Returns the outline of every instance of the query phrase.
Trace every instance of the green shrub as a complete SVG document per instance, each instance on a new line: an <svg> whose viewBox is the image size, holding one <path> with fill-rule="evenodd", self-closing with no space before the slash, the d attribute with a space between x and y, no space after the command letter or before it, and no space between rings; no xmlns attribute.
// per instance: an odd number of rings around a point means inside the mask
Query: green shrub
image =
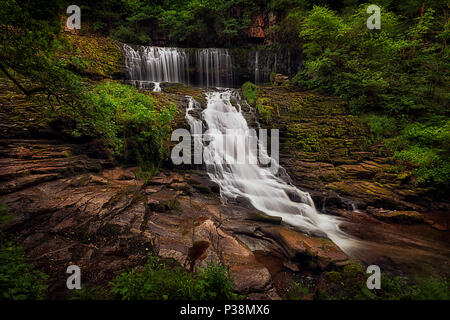
<svg viewBox="0 0 450 320"><path fill-rule="evenodd" d="M399 135L387 141L387 145L394 153L394 158L412 163L418 166L413 172L416 175L418 184L434 185L448 187L448 183L450 179L450 121L444 117L434 117L425 119L421 122L413 122L405 126L405 127Z"/></svg>
<svg viewBox="0 0 450 320"><path fill-rule="evenodd" d="M328 288L317 291L315 298L320 299L336 299L379 300L415 300L432 299L445 300L449 298L449 283L447 280L435 277L431 277L414 281L405 277L392 275L386 272L382 272L381 277L381 289L368 290L366 283L368 275L361 264L351 263L339 271L330 271L325 274L325 279L330 282L338 286L339 290L330 291Z"/></svg>
<svg viewBox="0 0 450 320"><path fill-rule="evenodd" d="M414 300L450 300L450 282L440 279L433 277L429 277L424 279L417 285L412 288L412 293L411 298Z"/></svg>
<svg viewBox="0 0 450 320"><path fill-rule="evenodd" d="M246 82L242 85L242 89L243 95L244 97L251 106L255 106L256 101L258 97L259 92L259 88L254 84L250 82Z"/></svg>
<svg viewBox="0 0 450 320"><path fill-rule="evenodd" d="M73 290L73 291L69 298L71 300L104 300L108 297L108 293L106 289L101 287L95 286L91 287L82 287L81 289Z"/></svg>
<svg viewBox="0 0 450 320"><path fill-rule="evenodd" d="M234 299L238 297L233 291L230 277L225 267L209 265L206 269L201 269L198 275L189 272L177 265L163 262L157 257L150 255L148 261L141 270L135 269L129 272L125 272L116 277L110 284L112 293L116 298L126 300L153 300L208 299Z"/></svg>
<svg viewBox="0 0 450 320"><path fill-rule="evenodd" d="M47 285L45 283L47 276L40 272L33 269L33 266L28 263L22 248L18 246L13 242L7 239L5 235L0 234L0 300L41 300L45 298L45 293L47 289Z"/></svg>
<svg viewBox="0 0 450 320"><path fill-rule="evenodd" d="M201 269L198 275L198 281L196 285L197 297L198 299L215 300L233 300L238 298L238 295L234 291L232 285L231 279L228 271L226 267L221 265L215 265L209 264L207 268Z"/></svg>
<svg viewBox="0 0 450 320"><path fill-rule="evenodd" d="M390 137L396 134L397 130L397 127L395 118L387 116L383 116L374 114L368 114L361 117L361 120L368 125L373 135L376 140L381 140L384 138Z"/></svg>
<svg viewBox="0 0 450 320"><path fill-rule="evenodd" d="M434 112L444 112L449 97L444 85L448 80L448 73L433 71L448 65L448 54L445 50L445 41L441 40L447 38L449 25L445 20L437 21L435 11L429 7L421 17L407 22L387 8L381 8L383 15L383 28L376 31L365 28L367 16L366 11L368 4L363 4L357 8L350 8L342 14L322 6L315 6L305 14L296 16L300 26L298 34L302 42L303 52L305 56L304 67L294 79L295 83L304 88L316 89L340 96L348 100L350 108L354 113L369 112L382 112L392 115L408 114L420 115L434 107Z"/></svg>
<svg viewBox="0 0 450 320"><path fill-rule="evenodd" d="M270 99L266 98L258 98L256 101L256 108L259 115L263 117L263 120L267 123L268 123L271 117L273 109L274 108L266 103L270 103Z"/></svg>
<svg viewBox="0 0 450 320"><path fill-rule="evenodd" d="M111 82L106 82L96 86L83 96L82 107L72 110L65 110L77 121L76 129L71 132L74 136L100 137L105 141L115 156L129 163L136 163L144 166L150 163L159 164L168 157L169 152L168 148L170 140L171 128L171 122L178 111L176 107L172 105L168 107L157 107L151 97L139 92L135 87Z"/></svg>

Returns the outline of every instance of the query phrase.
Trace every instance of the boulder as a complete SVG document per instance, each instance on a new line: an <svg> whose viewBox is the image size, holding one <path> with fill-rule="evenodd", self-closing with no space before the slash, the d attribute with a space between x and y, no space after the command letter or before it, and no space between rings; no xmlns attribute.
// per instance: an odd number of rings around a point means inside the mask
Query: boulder
<svg viewBox="0 0 450 320"><path fill-rule="evenodd" d="M261 230L265 235L270 237L279 243L285 251L288 258L302 262L308 263L311 267L315 262L320 269L325 269L331 266L337 266L347 263L348 259L347 255L343 252L331 241L327 239L310 237L308 235L280 226L275 227L261 228Z"/></svg>

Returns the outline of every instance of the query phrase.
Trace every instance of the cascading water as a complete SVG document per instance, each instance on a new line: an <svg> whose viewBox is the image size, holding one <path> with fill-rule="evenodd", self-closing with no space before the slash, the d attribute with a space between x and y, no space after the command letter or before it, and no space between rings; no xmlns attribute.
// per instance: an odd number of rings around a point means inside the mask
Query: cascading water
<svg viewBox="0 0 450 320"><path fill-rule="evenodd" d="M179 82L188 83L188 57L183 49L158 47L140 46L136 49L130 46L125 44L123 48L127 73L127 81L140 89L148 89L150 84L154 84L155 91L160 91L159 82Z"/></svg>
<svg viewBox="0 0 450 320"><path fill-rule="evenodd" d="M257 84L259 83L259 53L256 49L255 56L255 69L254 73L255 77L254 81L256 85Z"/></svg>
<svg viewBox="0 0 450 320"><path fill-rule="evenodd" d="M198 70L200 86L207 87L231 87L233 84L233 68L232 59L228 49L210 48L206 49L200 49L196 51L196 65Z"/></svg>
<svg viewBox="0 0 450 320"><path fill-rule="evenodd" d="M356 243L339 229L340 219L319 213L315 208L314 204L309 194L298 189L273 174L270 169L258 164L256 151L249 144L248 137L251 133L243 114L235 108L231 102L232 98L240 107L235 91L231 90L207 92L207 107L203 112L203 117L208 127L208 145L204 147L203 155L209 177L220 186L222 195L227 198L243 197L249 200L255 208L269 215L282 217L283 221L298 228L307 233L325 235L346 252ZM187 115L187 119L192 129L199 126L199 120ZM249 161L239 163L236 158L238 153L245 151ZM244 149L237 151L234 147L239 139Z"/></svg>
<svg viewBox="0 0 450 320"><path fill-rule="evenodd" d="M204 87L232 87L234 84L234 79L232 57L228 49L216 48L194 49L194 55L191 59L189 55L190 50L179 48L167 48L161 47L141 46L134 48L125 44L123 48L127 73L126 76L127 82L135 86L140 89L149 89L154 86L154 91L161 91L159 83L163 82L182 83L194 83ZM190 69L192 79L189 78Z"/></svg>
<svg viewBox="0 0 450 320"><path fill-rule="evenodd" d="M317 211L309 194L298 189L272 173L270 169L259 164L262 158L270 159L264 146L259 142L260 158L258 163L257 153L247 138L252 134L242 113L236 91L228 89L223 90L207 91L207 107L202 113L208 129L208 138L210 142L204 149L203 156L209 177L220 186L222 195L226 198L245 197L257 209L269 215L282 217L283 221L308 233L326 235L346 252L355 242L339 230L340 219L321 214ZM231 55L227 49L195 49L195 59L189 59L187 50L174 48L140 47L136 50L124 44L125 60L128 81L139 88L144 88L149 83L153 83L155 91L160 90L159 82L189 82L188 69L196 70L196 80L202 87L233 87L234 74ZM189 112L201 106L190 96L186 116L198 145L202 145L202 121L194 118ZM255 81L259 80L259 64L258 53L255 53ZM244 150L249 161L242 163L237 159ZM232 99L236 102L239 112L231 103ZM236 146L235 141L240 141L240 149ZM203 150L194 150L194 155L199 153ZM188 64L194 60L193 68Z"/></svg>

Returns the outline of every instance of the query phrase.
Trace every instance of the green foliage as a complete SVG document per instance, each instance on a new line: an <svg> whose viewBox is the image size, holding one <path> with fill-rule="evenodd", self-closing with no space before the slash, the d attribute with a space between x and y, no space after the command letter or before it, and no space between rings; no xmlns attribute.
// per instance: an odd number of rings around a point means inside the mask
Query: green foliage
<svg viewBox="0 0 450 320"><path fill-rule="evenodd" d="M250 105L254 106L258 97L259 93L259 88L254 84L250 82L245 82L242 86L242 92L244 97Z"/></svg>
<svg viewBox="0 0 450 320"><path fill-rule="evenodd" d="M385 138L391 137L395 135L397 131L396 119L392 117L380 115L372 114L368 114L361 117L361 120L368 125L375 139L379 141Z"/></svg>
<svg viewBox="0 0 450 320"><path fill-rule="evenodd" d="M381 289L368 290L366 282L368 276L365 272L363 266L355 263L351 263L343 268L341 271L330 271L325 274L326 281L337 286L337 290L330 290L328 287L317 292L315 298L320 299L333 299L382 300L447 300L449 296L449 281L441 278L431 277L417 280L415 284L411 279L400 276L394 276L384 271L381 275Z"/></svg>
<svg viewBox="0 0 450 320"><path fill-rule="evenodd" d="M450 300L450 281L443 281L439 279L432 277L428 277L430 278L423 279L420 284L417 285L412 288L412 293L411 298L415 300Z"/></svg>
<svg viewBox="0 0 450 320"><path fill-rule="evenodd" d="M73 291L69 298L71 300L104 300L108 297L108 293L106 289L101 287L95 286L91 287L82 287L81 289L73 290Z"/></svg>
<svg viewBox="0 0 450 320"><path fill-rule="evenodd" d="M77 121L76 129L71 133L75 136L99 137L105 140L107 144L118 158L130 163L136 163L145 167L150 166L155 162L157 166L168 157L168 147L171 131L171 122L178 111L176 107L172 105L168 107L157 107L151 97L142 93L130 86L111 82L105 82L94 87L83 96L81 108L64 110L66 116L68 115Z"/></svg>
<svg viewBox="0 0 450 320"><path fill-rule="evenodd" d="M270 101L270 99L264 98L258 98L256 101L256 108L259 115L263 117L264 121L267 123L269 123L273 109L273 107L269 105L267 105Z"/></svg>
<svg viewBox="0 0 450 320"><path fill-rule="evenodd" d="M4 234L0 234L0 300L41 300L45 298L45 293L47 289L45 283L47 276L40 272L33 269L33 266L28 263L22 248L18 246L13 242L7 239Z"/></svg>
<svg viewBox="0 0 450 320"><path fill-rule="evenodd" d="M238 297L233 291L229 274L225 267L209 265L206 269L202 269L197 275L188 272L179 266L161 262L159 258L150 254L147 264L140 270L135 269L129 272L125 272L116 277L110 284L112 293L116 298L126 300L151 300L155 299L159 300L200 299L234 299Z"/></svg>
<svg viewBox="0 0 450 320"><path fill-rule="evenodd" d="M411 163L418 167L413 171L417 177L417 182L422 185L427 184L431 184L448 188L448 184L450 180L450 120L442 116L434 116L434 117L422 119L422 122L412 122L406 125L402 131L398 135L384 141L387 145L394 153L394 158Z"/></svg>
<svg viewBox="0 0 450 320"><path fill-rule="evenodd" d="M251 17L256 8L252 0L191 0L161 1L154 3L143 0L136 0L130 1L126 0L98 1L94 2L85 0L80 2L84 13L84 18L88 25L93 25L95 30L111 35L118 40L140 44L148 44L151 35L166 39L175 44L195 43L196 46L207 46L212 43L218 46L230 45L241 41L243 32L247 29L251 22Z"/></svg>
<svg viewBox="0 0 450 320"><path fill-rule="evenodd" d="M59 103L71 104L76 96L81 92L81 85L79 76L67 69L67 62L58 60L55 54L65 48L59 38L60 26L59 13L62 3L61 1L54 1L32 0L28 1L16 0L2 1L0 8L0 52L1 59L0 68L4 74L14 82L20 90L28 96L38 93L45 93L48 98L54 99Z"/></svg>
<svg viewBox="0 0 450 320"><path fill-rule="evenodd" d="M136 179L143 179L146 181L150 180L151 178L159 173L159 167L156 166L152 163L151 163L144 166L140 166L137 171L135 175L136 175Z"/></svg>
<svg viewBox="0 0 450 320"><path fill-rule="evenodd" d="M0 231L0 300L41 300L45 298L45 293L48 287L45 283L47 276L39 271L33 270L33 266L28 263L22 248L8 238L6 234ZM10 219L8 207L0 202L0 225Z"/></svg>
<svg viewBox="0 0 450 320"><path fill-rule="evenodd" d="M11 216L9 214L9 207L4 204L0 202L0 225L10 220Z"/></svg>
<svg viewBox="0 0 450 320"><path fill-rule="evenodd" d="M299 35L303 42L303 52L306 56L305 67L295 78L297 84L304 87L320 89L340 96L350 101L350 108L356 113L371 111L399 114L408 113L414 114L432 107L442 112L448 102L448 96L443 87L449 76L447 72L435 73L448 63L448 51L445 46L445 40L448 36L448 24L434 23L434 9L427 9L422 17L403 25L397 15L383 8L383 25L381 30L369 30L366 26L367 15L365 11L367 5L363 5L352 13L341 16L328 8L316 6L303 19Z"/></svg>
<svg viewBox="0 0 450 320"><path fill-rule="evenodd" d="M364 114L361 120L369 125L375 140L385 140L386 144L394 153L394 158L412 163L418 166L414 172L420 185L434 185L448 187L450 165L449 160L449 149L448 106L450 102L446 83L450 81L448 70L449 64L447 42L450 27L448 19L437 19L436 10L443 10L440 6L428 2L423 11L413 5L416 16L406 19L384 7L380 9L383 13L382 26L380 30L369 30L366 26L366 4L356 8L349 7L341 13L325 7L315 6L309 11L295 13L305 60L303 70L296 75L293 82L304 88L321 90L342 97L349 101L349 108L353 113ZM406 9L385 3L396 11Z"/></svg>
<svg viewBox="0 0 450 320"><path fill-rule="evenodd" d="M208 264L207 268L201 269L198 275L198 280L196 286L196 290L198 295L197 298L204 300L234 300L240 298L234 291L232 286L231 277L226 267L221 265Z"/></svg>
<svg viewBox="0 0 450 320"><path fill-rule="evenodd" d="M195 295L193 291L194 285L194 279L189 273L179 267L173 267L167 266L156 257L150 255L147 264L139 271L135 269L129 272L124 272L111 281L111 291L116 298L124 300L162 300L185 299L193 299Z"/></svg>
<svg viewBox="0 0 450 320"><path fill-rule="evenodd" d="M288 291L286 295L287 299L290 300L300 300L306 295L309 293L309 289L306 287L300 282L294 282L293 281L292 286Z"/></svg>

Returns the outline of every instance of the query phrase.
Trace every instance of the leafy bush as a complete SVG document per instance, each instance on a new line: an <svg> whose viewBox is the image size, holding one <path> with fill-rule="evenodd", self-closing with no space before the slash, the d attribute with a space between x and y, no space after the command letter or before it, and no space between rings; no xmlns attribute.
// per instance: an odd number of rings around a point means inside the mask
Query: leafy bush
<svg viewBox="0 0 450 320"><path fill-rule="evenodd" d="M445 117L436 117L426 118L419 122L412 122L403 129L398 136L392 138L386 141L387 145L394 153L394 158L412 163L418 166L414 171L418 184L432 184L447 187L450 180L450 121Z"/></svg>
<svg viewBox="0 0 450 320"><path fill-rule="evenodd" d="M394 276L384 271L381 276L381 289L369 290L366 285L367 276L362 265L355 263L351 263L343 268L341 271L331 271L326 273L326 280L340 287L338 291L328 292L327 289L319 290L316 294L315 298L320 299L346 299L369 300L425 300L429 299L440 300L445 300L449 298L449 281L447 280L431 276L425 279L418 279L415 284L411 279L400 276Z"/></svg>
<svg viewBox="0 0 450 320"><path fill-rule="evenodd" d="M259 88L254 84L250 82L245 82L242 86L242 90L244 98L247 100L250 105L254 106L258 97L259 92Z"/></svg>
<svg viewBox="0 0 450 320"><path fill-rule="evenodd" d="M141 270L135 269L129 272L125 272L116 277L110 284L112 293L116 298L126 300L158 300L201 299L234 299L238 297L233 291L229 274L225 267L209 265L207 268L200 270L198 275L190 273L183 268L177 265L161 262L159 258L149 254L148 262Z"/></svg>
<svg viewBox="0 0 450 320"><path fill-rule="evenodd" d="M214 265L210 264L207 268L201 269L198 275L198 281L196 285L196 290L198 294L198 299L217 300L230 300L237 299L238 295L234 292L230 278L229 272L225 266L219 265Z"/></svg>
<svg viewBox="0 0 450 320"><path fill-rule="evenodd" d="M350 107L355 113L381 111L391 114L419 114L433 107L435 111L445 112L449 96L443 89L444 83L449 81L448 72L435 73L439 68L448 65L448 51L444 50L446 42L442 40L448 37L448 24L435 21L435 11L429 7L417 20L404 25L397 15L383 8L383 27L376 31L365 28L367 16L365 3L351 13L340 15L334 11L317 5L304 16L299 33L300 38L303 42L303 52L306 57L304 68L296 77L294 82L303 87L314 88L337 95L349 100Z"/></svg>
<svg viewBox="0 0 450 320"><path fill-rule="evenodd" d="M369 127L376 140L381 140L384 138L391 137L396 134L397 130L396 119L392 117L373 114L368 114L361 117L361 120L366 123Z"/></svg>
<svg viewBox="0 0 450 320"><path fill-rule="evenodd" d="M40 272L33 269L33 266L28 263L26 259L22 248L18 246L13 242L7 239L5 235L0 234L0 300L41 300L45 298L45 293L47 289L47 285L45 283L47 276Z"/></svg>
<svg viewBox="0 0 450 320"><path fill-rule="evenodd" d="M270 99L264 98L258 98L256 101L256 107L257 111L263 118L266 123L269 123L269 121L271 117L273 109L273 107L269 105L266 104L270 102Z"/></svg>
<svg viewBox="0 0 450 320"><path fill-rule="evenodd" d="M412 288L412 293L411 298L414 300L450 300L450 285L449 281L444 281L440 279L432 277L428 277L430 278L423 279L420 284L417 285Z"/></svg>
<svg viewBox="0 0 450 320"><path fill-rule="evenodd" d="M157 107L151 97L139 92L136 88L126 85L110 82L106 82L96 86L83 96L82 107L65 111L77 121L76 129L72 131L73 135L78 136L99 137L105 140L115 156L129 163L136 163L143 166L153 163L160 164L169 154L168 146L170 141L171 123L177 111L176 107L172 105L168 107Z"/></svg>
<svg viewBox="0 0 450 320"><path fill-rule="evenodd" d="M104 300L108 297L108 293L106 289L101 287L95 286L91 287L83 287L80 289L74 290L69 298L71 300Z"/></svg>

